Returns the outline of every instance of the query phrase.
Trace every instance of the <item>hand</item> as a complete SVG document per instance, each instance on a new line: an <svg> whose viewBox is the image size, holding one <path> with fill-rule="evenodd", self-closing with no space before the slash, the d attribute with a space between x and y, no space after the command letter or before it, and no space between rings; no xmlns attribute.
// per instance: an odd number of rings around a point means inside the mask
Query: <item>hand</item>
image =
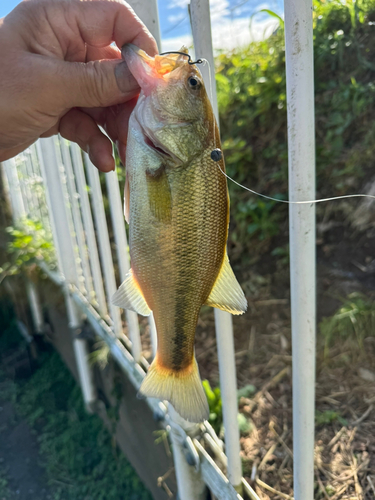
<svg viewBox="0 0 375 500"><path fill-rule="evenodd" d="M102 171L114 170L111 141L100 131L98 124L104 128L113 141L118 143L120 155L123 160L127 136L128 120L137 98L139 87L121 57L121 46L130 42L142 48L152 56L157 53L157 47L154 39L127 3L120 0L29 0L21 3L7 16L0 21L0 162L9 159L25 149L39 138L59 133L64 137L75 142L88 153L92 162Z"/></svg>

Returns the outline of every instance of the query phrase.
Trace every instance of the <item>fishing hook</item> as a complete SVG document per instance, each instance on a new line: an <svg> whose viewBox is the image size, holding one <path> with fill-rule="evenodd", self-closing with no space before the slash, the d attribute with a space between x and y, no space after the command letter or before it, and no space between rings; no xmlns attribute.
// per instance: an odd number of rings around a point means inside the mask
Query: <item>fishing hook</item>
<svg viewBox="0 0 375 500"><path fill-rule="evenodd" d="M178 54L183 56L188 57L188 64L191 65L198 64L202 64L203 62L202 58L201 60L200 58L195 61L192 61L191 58L190 54L184 53L186 52L172 51L167 51L169 52L165 52L158 54L161 55L161 56L171 54Z"/></svg>

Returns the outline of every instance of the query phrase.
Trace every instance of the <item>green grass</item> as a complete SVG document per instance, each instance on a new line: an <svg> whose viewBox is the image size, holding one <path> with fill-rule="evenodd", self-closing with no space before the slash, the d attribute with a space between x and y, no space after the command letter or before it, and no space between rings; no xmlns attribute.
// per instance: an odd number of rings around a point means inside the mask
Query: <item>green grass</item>
<svg viewBox="0 0 375 500"><path fill-rule="evenodd" d="M54 494L53 500L117 500L122 497L131 500L152 500L150 495L130 464L120 450L113 446L111 436L98 416L86 414L80 389L56 352L52 351L43 353L40 366L29 379L14 383L6 379L4 373L0 372L0 398L13 401L18 416L24 417L35 430L38 436L41 461ZM0 343L3 349L10 346L14 347L15 337L21 342L18 334L10 328L5 328L5 334L0 336ZM0 499L13 500L7 486L6 471L0 468Z"/></svg>

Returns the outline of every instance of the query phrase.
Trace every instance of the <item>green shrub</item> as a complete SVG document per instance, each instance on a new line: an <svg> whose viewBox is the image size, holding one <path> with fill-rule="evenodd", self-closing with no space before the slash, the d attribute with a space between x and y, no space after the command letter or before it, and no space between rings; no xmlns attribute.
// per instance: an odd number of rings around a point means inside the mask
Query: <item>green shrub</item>
<svg viewBox="0 0 375 500"><path fill-rule="evenodd" d="M375 0L314 0L314 53L315 75L317 191L317 198L358 192L361 187L362 178L371 173L375 151L375 83ZM217 59L217 82L221 129L228 174L237 181L259 192L272 196L288 192L287 177L287 131L285 53L283 25L267 40L255 43L227 54L220 54ZM230 236L234 242L240 242L245 248L254 248L254 241L278 236L286 227L280 224L287 219L287 206L279 204L270 205L265 201L243 190L229 181L232 222ZM335 206L331 217L340 217L340 207ZM317 206L318 213L325 208Z"/></svg>

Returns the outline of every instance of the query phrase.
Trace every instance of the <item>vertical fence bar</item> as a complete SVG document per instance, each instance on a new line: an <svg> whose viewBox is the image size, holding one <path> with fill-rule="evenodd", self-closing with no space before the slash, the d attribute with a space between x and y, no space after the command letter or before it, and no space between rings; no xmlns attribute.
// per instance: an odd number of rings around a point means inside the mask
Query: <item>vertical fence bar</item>
<svg viewBox="0 0 375 500"><path fill-rule="evenodd" d="M37 151L37 143L31 146L31 161L34 173L34 177L35 181L34 187L36 192L36 196L38 209L40 213L40 219L45 230L51 232L51 228L50 221L48 216L48 212L46 198L45 188L43 183Z"/></svg>
<svg viewBox="0 0 375 500"><path fill-rule="evenodd" d="M155 357L157 349L157 335L156 326L153 314L152 312L149 317L149 321L150 337L151 341L152 353L153 357Z"/></svg>
<svg viewBox="0 0 375 500"><path fill-rule="evenodd" d="M60 142L62 157L66 174L68 192L70 200L73 222L76 235L84 282L84 286L83 290L91 300L94 294L87 250L85 237L82 222L77 195L69 147L64 139L60 137Z"/></svg>
<svg viewBox="0 0 375 500"><path fill-rule="evenodd" d="M130 269L130 264L124 218L117 175L116 172L110 172L105 175L113 228L116 245L119 267L119 271L121 282L125 280L127 274ZM132 344L132 354L136 361L140 361L142 350L138 319L137 313L127 310L125 312L128 326L129 334Z"/></svg>
<svg viewBox="0 0 375 500"><path fill-rule="evenodd" d="M147 27L155 39L157 43L159 50L161 50L161 38L159 21L158 10L158 5L157 0L128 0L128 2L134 10L135 12Z"/></svg>
<svg viewBox="0 0 375 500"><path fill-rule="evenodd" d="M82 153L77 144L71 143L70 147L71 147L73 162L73 166L76 179L83 222L85 230L92 273L96 299L98 303L100 313L103 317L108 316L107 304L104 290L100 262L92 216L88 194L87 190L87 186L82 158Z"/></svg>
<svg viewBox="0 0 375 500"><path fill-rule="evenodd" d="M175 468L178 491L178 496L179 500L207 500L207 487L200 474L193 465L188 465L186 457L186 436L180 434L181 427L188 434L194 434L198 425L190 423L185 420L169 405L169 414L171 422L170 436L173 447L173 457Z"/></svg>
<svg viewBox="0 0 375 500"><path fill-rule="evenodd" d="M315 205L289 205L290 247L291 311L292 319L293 392L294 485L294 495L296 500L313 500L314 488L314 413L315 391L315 341L316 333L315 244ZM285 0L286 80L287 86L288 138L289 177L289 198L293 201L301 201L315 198L315 147L314 112L313 38L312 0Z"/></svg>
<svg viewBox="0 0 375 500"><path fill-rule="evenodd" d="M56 138L52 138L38 140L38 153L41 170L46 186L47 201L54 238L59 267L65 278L67 287L70 283L77 285L78 276L72 239L70 232L69 218L59 170L60 167L55 142ZM88 361L88 351L87 342L76 337L77 330L81 326L82 316L65 287L65 300L68 314L69 326L73 335L73 342L80 382L85 403L89 406L96 400L96 394Z"/></svg>
<svg viewBox="0 0 375 500"><path fill-rule="evenodd" d="M201 475L195 471L194 467L188 464L184 452L184 445L173 426L173 422L177 423L188 432L193 428L197 428L195 424L193 426L181 418L172 408L170 411L171 425L171 437L174 448L174 460L178 489L179 500L205 500L207 489ZM160 50L161 46L159 22L157 10L157 0L151 0L147 2L139 0L130 0L129 2L154 36ZM153 353L155 356L157 344L155 323L151 315L149 322L150 328L150 333Z"/></svg>
<svg viewBox="0 0 375 500"><path fill-rule="evenodd" d="M35 284L28 280L26 286L28 298L30 306L31 313L35 329L37 333L42 333L44 328L44 324L42 310L39 298Z"/></svg>
<svg viewBox="0 0 375 500"><path fill-rule="evenodd" d="M223 404L223 416L225 431L225 446L228 459L228 479L238 492L242 493L242 467L240 455L239 429L237 417L238 413L237 390L236 372L234 350L232 318L230 314L215 308L215 323L218 352L220 382ZM191 0L190 6L192 30L196 57L207 59L210 69L203 67L202 74L205 80L207 91L211 98L215 115L219 123L218 114L214 61L211 31L211 25L209 5L209 0Z"/></svg>
<svg viewBox="0 0 375 500"><path fill-rule="evenodd" d="M22 218L26 216L25 208L15 160L11 159L4 163L5 171L8 183L12 209L13 220L15 224L18 219ZM27 281L26 286L26 291L29 303L34 326L36 332L41 333L44 327L43 315L38 293L35 285L32 281Z"/></svg>
<svg viewBox="0 0 375 500"><path fill-rule="evenodd" d="M7 178L9 189L10 199L13 213L13 217L14 221L15 221L25 216L25 208L20 185L16 164L15 159L13 158L8 160L3 163L5 172Z"/></svg>
<svg viewBox="0 0 375 500"><path fill-rule="evenodd" d="M103 269L105 285L111 319L112 319L116 336L121 337L123 334L121 315L120 309L112 304L111 300L113 295L117 290L111 249L107 223L104 209L102 192L101 190L99 174L96 168L91 162L86 152L84 156L93 202L93 209L96 226L100 255Z"/></svg>

